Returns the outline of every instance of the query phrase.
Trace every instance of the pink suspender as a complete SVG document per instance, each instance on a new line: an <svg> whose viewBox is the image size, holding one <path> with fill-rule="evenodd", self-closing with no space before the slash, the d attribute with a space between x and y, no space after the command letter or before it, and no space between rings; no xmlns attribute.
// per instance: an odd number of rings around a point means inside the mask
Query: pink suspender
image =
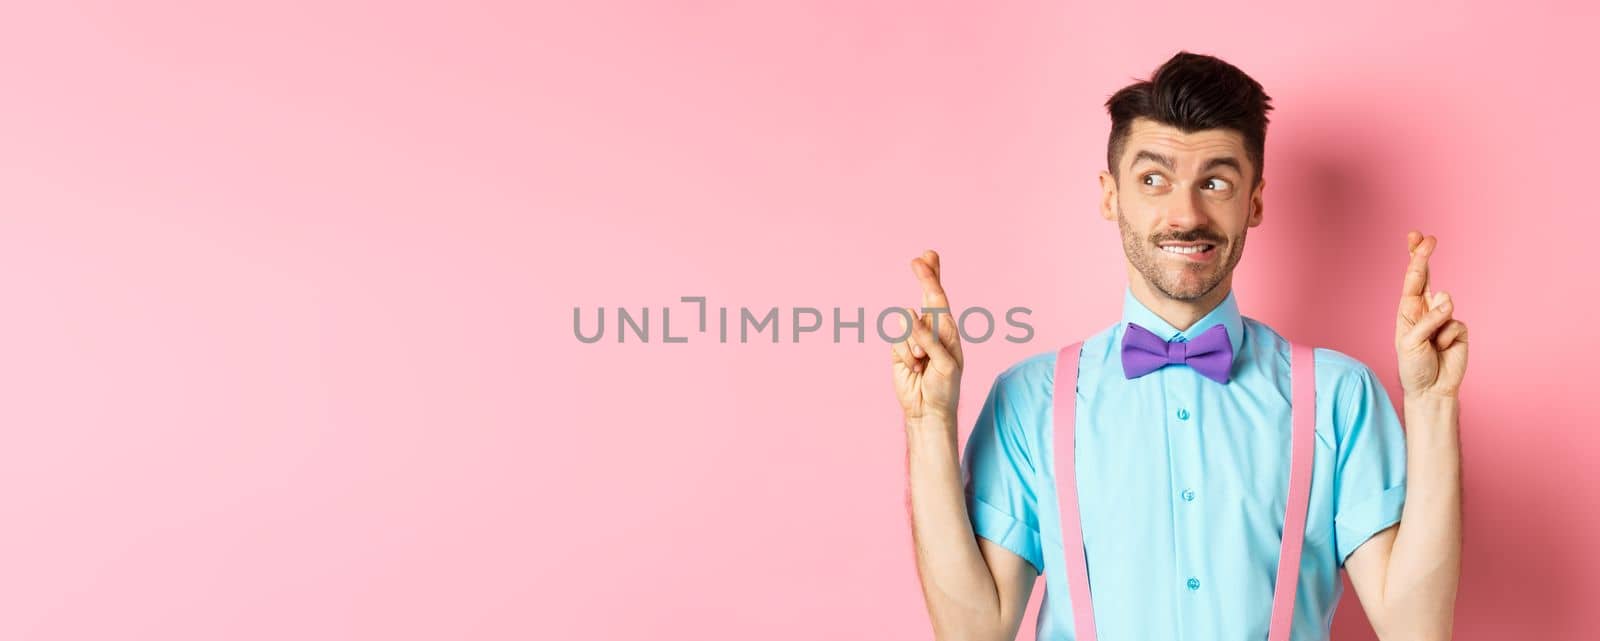
<svg viewBox="0 0 1600 641"><path fill-rule="evenodd" d="M1291 465L1287 503L1268 641L1288 641L1296 592L1311 478L1315 422L1315 390L1312 347L1291 343L1292 414ZM1082 537L1075 466L1075 429L1078 364L1082 343L1078 342L1062 349L1058 355L1054 384L1055 467L1070 598L1073 606L1073 618L1077 641L1096 641L1096 631L1090 595L1085 549Z"/></svg>
<svg viewBox="0 0 1600 641"><path fill-rule="evenodd" d="M1055 466L1063 544L1067 567L1066 572L1074 615L1075 640L1080 641L1096 641L1096 630L1090 596L1084 545L1082 536L1075 469L1075 418L1078 365L1082 343L1078 342L1062 349L1058 356L1054 381L1053 397Z"/></svg>
<svg viewBox="0 0 1600 641"><path fill-rule="evenodd" d="M1313 351L1311 347L1291 342L1292 420L1291 468L1279 564L1273 599L1273 612L1269 634L1269 641L1289 641L1292 624L1292 615L1297 587L1312 473L1315 438L1315 384Z"/></svg>

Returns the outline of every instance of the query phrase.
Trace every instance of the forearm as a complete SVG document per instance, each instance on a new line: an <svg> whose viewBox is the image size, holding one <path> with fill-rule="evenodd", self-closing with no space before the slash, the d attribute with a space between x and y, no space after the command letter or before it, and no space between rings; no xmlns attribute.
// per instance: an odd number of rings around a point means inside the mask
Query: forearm
<svg viewBox="0 0 1600 641"><path fill-rule="evenodd" d="M981 554L968 514L962 482L955 426L950 422L931 421L926 423L916 422L906 424L912 530L917 569L936 639L986 640L999 638L1001 626L1000 601L996 584Z"/></svg>
<svg viewBox="0 0 1600 641"><path fill-rule="evenodd" d="M1406 499L1385 577L1383 602L1385 639L1408 640L1450 639L1460 568L1462 519L1461 494L1461 464L1459 430L1459 399L1452 397L1421 394L1406 396L1404 408L1407 452L1407 484Z"/></svg>

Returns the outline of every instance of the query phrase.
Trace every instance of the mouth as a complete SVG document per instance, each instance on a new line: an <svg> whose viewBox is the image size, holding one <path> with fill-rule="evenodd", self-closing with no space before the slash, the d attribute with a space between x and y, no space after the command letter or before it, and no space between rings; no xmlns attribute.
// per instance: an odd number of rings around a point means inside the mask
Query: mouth
<svg viewBox="0 0 1600 641"><path fill-rule="evenodd" d="M1217 253L1215 244L1204 242L1170 242L1159 245L1160 252L1186 262L1199 263L1211 262L1215 257Z"/></svg>

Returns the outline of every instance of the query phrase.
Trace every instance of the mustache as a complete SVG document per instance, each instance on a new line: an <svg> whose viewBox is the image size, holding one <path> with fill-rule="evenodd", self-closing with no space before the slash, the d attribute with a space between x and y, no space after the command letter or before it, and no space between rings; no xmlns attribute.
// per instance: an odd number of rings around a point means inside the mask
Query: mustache
<svg viewBox="0 0 1600 641"><path fill-rule="evenodd" d="M1152 244L1158 245L1163 242L1204 242L1216 245L1224 244L1224 239L1209 232L1196 230L1197 231L1159 236L1153 236L1151 239Z"/></svg>

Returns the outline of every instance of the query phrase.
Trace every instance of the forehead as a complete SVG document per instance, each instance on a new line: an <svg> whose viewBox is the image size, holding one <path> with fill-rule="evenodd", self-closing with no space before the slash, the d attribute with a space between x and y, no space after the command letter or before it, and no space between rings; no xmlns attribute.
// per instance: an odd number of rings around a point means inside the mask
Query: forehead
<svg viewBox="0 0 1600 641"><path fill-rule="evenodd" d="M1131 164L1139 150L1149 150L1173 159L1179 170L1194 169L1201 163L1214 157L1229 156L1236 158L1243 165L1248 165L1242 135L1230 129L1209 129L1185 133L1177 128L1161 124L1146 118L1136 118L1132 124L1124 146L1122 163Z"/></svg>

